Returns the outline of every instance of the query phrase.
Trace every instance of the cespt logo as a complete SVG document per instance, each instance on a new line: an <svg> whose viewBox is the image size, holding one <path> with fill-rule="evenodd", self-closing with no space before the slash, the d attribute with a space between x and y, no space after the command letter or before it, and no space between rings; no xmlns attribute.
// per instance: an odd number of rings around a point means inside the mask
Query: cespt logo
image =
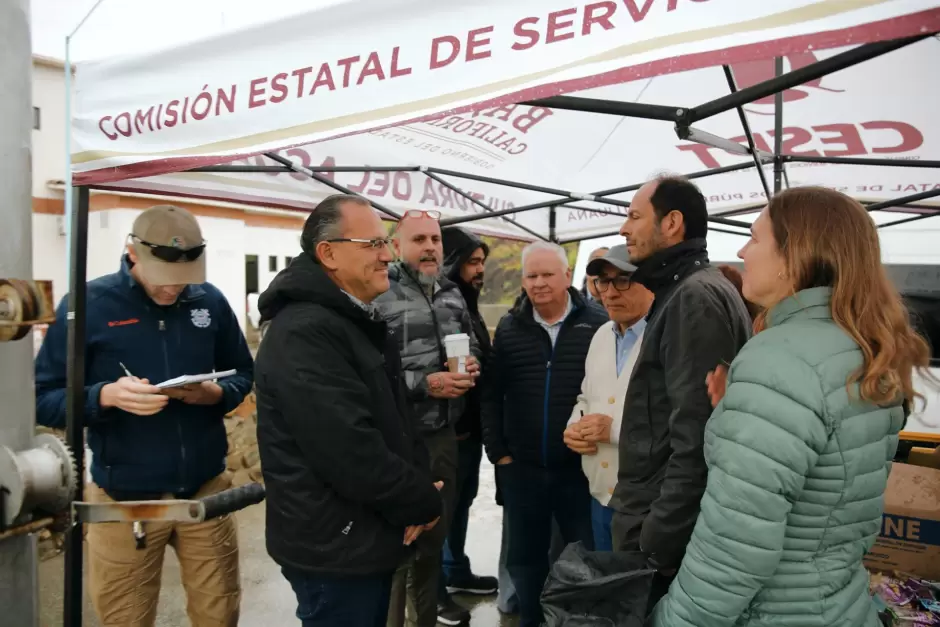
<svg viewBox="0 0 940 627"><path fill-rule="evenodd" d="M767 81L775 77L775 60L771 58L732 64L731 68L739 90ZM841 93L845 90L823 86L823 81L832 83L830 75L808 81L799 86L788 89L783 92L784 103L800 101L819 91L834 93ZM784 72L794 71L820 61L811 50L784 55ZM761 115L773 115L773 109L775 96L771 95L753 102L748 107L747 112ZM769 106L769 110L762 108Z"/></svg>

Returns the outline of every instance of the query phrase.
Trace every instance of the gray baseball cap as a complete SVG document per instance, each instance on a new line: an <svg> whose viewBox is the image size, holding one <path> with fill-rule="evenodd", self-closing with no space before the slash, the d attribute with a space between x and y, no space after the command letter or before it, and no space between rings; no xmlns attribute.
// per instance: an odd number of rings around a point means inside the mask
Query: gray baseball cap
<svg viewBox="0 0 940 627"><path fill-rule="evenodd" d="M587 265L586 274L593 276L598 276L603 269L605 264L610 264L620 271L632 274L637 271L637 267L630 263L629 256L626 245L617 245L610 248L608 252L603 256L592 261Z"/></svg>

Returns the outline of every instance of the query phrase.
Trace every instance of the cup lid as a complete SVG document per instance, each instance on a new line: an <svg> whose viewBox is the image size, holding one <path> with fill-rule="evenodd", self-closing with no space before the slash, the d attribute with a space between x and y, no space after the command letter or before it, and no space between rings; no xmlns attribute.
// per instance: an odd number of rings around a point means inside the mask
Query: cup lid
<svg viewBox="0 0 940 627"><path fill-rule="evenodd" d="M444 341L446 342L448 341L469 340L469 335L464 333L458 334L451 334L444 337Z"/></svg>

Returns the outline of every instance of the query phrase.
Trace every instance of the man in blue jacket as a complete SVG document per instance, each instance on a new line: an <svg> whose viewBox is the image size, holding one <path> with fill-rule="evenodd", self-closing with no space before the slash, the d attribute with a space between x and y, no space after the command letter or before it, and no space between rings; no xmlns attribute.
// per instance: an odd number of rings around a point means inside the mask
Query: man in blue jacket
<svg viewBox="0 0 940 627"><path fill-rule="evenodd" d="M219 289L205 282L205 243L196 219L184 209L165 205L149 208L136 219L120 271L88 282L85 371L85 423L92 455L92 483L86 487L86 501L99 502L202 497L231 487L225 468L228 441L222 417L240 404L252 387L252 358L234 313ZM88 525L89 592L101 625L147 625L155 622L163 557L167 544L172 545L178 556L192 626L237 626L240 597L236 524L229 515L199 524L145 523L146 544L138 549L130 522ZM62 300L35 362L37 417L39 424L62 429L66 418L66 300ZM162 390L153 384L186 374L199 374L233 369L238 373L218 381Z"/></svg>

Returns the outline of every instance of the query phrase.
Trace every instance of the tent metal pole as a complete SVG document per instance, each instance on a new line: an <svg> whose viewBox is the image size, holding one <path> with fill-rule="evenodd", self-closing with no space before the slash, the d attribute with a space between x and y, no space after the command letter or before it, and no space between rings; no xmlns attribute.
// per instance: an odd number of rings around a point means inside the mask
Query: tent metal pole
<svg viewBox="0 0 940 627"><path fill-rule="evenodd" d="M325 185L342 193L357 196L366 200L369 204L383 213L397 220L401 218L400 214L389 209L383 205L355 192L344 186L308 168L295 164L290 160L273 153L264 153L265 156L284 165L296 172L304 174L317 181Z"/></svg>
<svg viewBox="0 0 940 627"><path fill-rule="evenodd" d="M86 314L86 286L88 231L88 217L91 192L87 186L74 187L73 205L75 209L71 234L70 280L67 322L67 366L66 441L74 456L81 479L77 484L74 500L81 501L83 497L85 441L84 437ZM83 524L70 519L65 536L64 598L63 627L82 627L83 594Z"/></svg>
<svg viewBox="0 0 940 627"><path fill-rule="evenodd" d="M730 165L706 170L698 171L681 175L685 178L690 180L720 174L743 170L755 167L754 162L745 162L743 163ZM606 196L638 190L646 182L594 192L593 196Z"/></svg>
<svg viewBox="0 0 940 627"><path fill-rule="evenodd" d="M519 103L524 105L563 110L614 115L625 117L630 117L674 122L678 120L680 107L618 101L568 96L555 96Z"/></svg>
<svg viewBox="0 0 940 627"><path fill-rule="evenodd" d="M470 222L490 218L498 217L540 209L546 208L559 204L559 199L554 199L532 204L519 206L501 210L496 210L489 214L483 215L462 216L458 217L443 219L439 222L443 226L448 226Z"/></svg>
<svg viewBox="0 0 940 627"><path fill-rule="evenodd" d="M913 160L878 158L832 157L826 157L787 155L782 155L782 159L786 162L819 163L832 164L855 165L909 168L940 168L940 160Z"/></svg>
<svg viewBox="0 0 940 627"><path fill-rule="evenodd" d="M487 213L492 213L494 210L474 197L433 173L425 170L420 170L429 178L480 207ZM544 241L547 241L545 237L534 230L522 225L516 221L509 218L502 218L503 220L528 233ZM481 217L489 217L485 215Z"/></svg>
<svg viewBox="0 0 940 627"><path fill-rule="evenodd" d="M746 140L763 188L768 199L772 196L771 191L758 154L752 132L744 110L742 106L737 106L736 109L745 134ZM732 95L738 91L735 79L729 65L722 65L727 82Z"/></svg>
<svg viewBox="0 0 940 627"><path fill-rule="evenodd" d="M549 219L549 241L557 243L558 241L556 232L557 210L557 206L553 204L550 208Z"/></svg>
<svg viewBox="0 0 940 627"><path fill-rule="evenodd" d="M940 196L940 189L936 189L917 193L869 205L865 208L869 212L896 207L900 207L908 203Z"/></svg>
<svg viewBox="0 0 940 627"><path fill-rule="evenodd" d="M940 211L935 213L927 213L909 217L881 224L877 226L878 229L882 229L893 226L936 217L940 217Z"/></svg>
<svg viewBox="0 0 940 627"><path fill-rule="evenodd" d="M621 206L630 206L627 201L605 198L595 198L593 194L586 194L538 186L466 173L432 167L428 167L426 172L450 176L521 189L529 191L554 195L561 197L554 202L560 204L559 200L565 200L569 199L595 201L600 203Z"/></svg>
<svg viewBox="0 0 940 627"><path fill-rule="evenodd" d="M932 32L904 38L865 44L844 52L746 88L734 93L702 104L685 111L679 123L686 126L698 121L709 118L732 109L847 68L888 53L932 36Z"/></svg>
<svg viewBox="0 0 940 627"><path fill-rule="evenodd" d="M781 191L783 183L784 163L782 153L783 117L784 97L783 99L784 90L779 90L774 97L774 146L773 150L774 158L774 192L775 194ZM775 78L782 76L784 68L783 57L775 57Z"/></svg>

